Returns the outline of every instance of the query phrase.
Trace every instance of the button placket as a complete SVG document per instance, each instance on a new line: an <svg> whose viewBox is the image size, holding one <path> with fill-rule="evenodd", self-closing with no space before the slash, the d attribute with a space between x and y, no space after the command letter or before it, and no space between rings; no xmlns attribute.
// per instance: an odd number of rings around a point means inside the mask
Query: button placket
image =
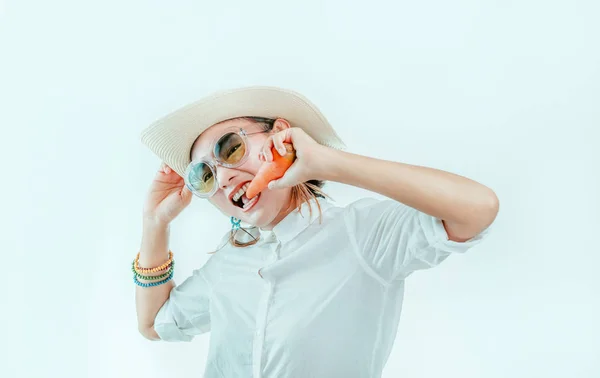
<svg viewBox="0 0 600 378"><path fill-rule="evenodd" d="M261 269L269 266L276 262L279 258L279 251L282 244L278 241L269 247L270 253L270 259L268 259L268 264L258 270L258 275L264 280L265 290L258 307L256 317L256 325L253 349L253 378L262 378L262 361L268 311L273 291L273 284L269 279L265 279L261 273Z"/></svg>
<svg viewBox="0 0 600 378"><path fill-rule="evenodd" d="M259 268L257 272L257 273L260 277L260 278L264 279L264 277L261 272L261 270L271 265L279 260L279 253L281 245L281 241L276 241L278 242L274 244L269 246L270 253L266 256L264 257L265 261L266 264ZM274 241L276 239L273 234Z"/></svg>
<svg viewBox="0 0 600 378"><path fill-rule="evenodd" d="M265 280L265 290L261 299L257 310L255 336L253 346L253 378L262 378L262 361L267 318L270 301L272 297L272 284Z"/></svg>
<svg viewBox="0 0 600 378"><path fill-rule="evenodd" d="M279 255L281 244L280 240L279 242L278 240L277 243L273 245L272 250L273 255L272 262L274 262L278 260L279 259Z"/></svg>

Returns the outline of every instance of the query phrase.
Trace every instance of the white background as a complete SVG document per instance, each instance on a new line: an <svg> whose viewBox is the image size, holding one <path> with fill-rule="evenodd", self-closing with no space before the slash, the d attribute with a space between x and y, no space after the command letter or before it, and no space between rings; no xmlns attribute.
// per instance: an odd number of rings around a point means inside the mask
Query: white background
<svg viewBox="0 0 600 378"><path fill-rule="evenodd" d="M600 248L597 241L600 183L599 127L600 123L600 7L598 1L453 1L429 0L414 2L284 1L37 1L13 0L0 5L0 149L2 156L1 214L2 282L0 355L3 377L201 377L209 341L206 334L189 343L151 343L137 333L130 263L140 245L142 200L160 161L139 143L139 132L157 118L216 90L256 84L287 87L303 93L319 106L354 153L452 171L491 186L500 198L501 209L490 239L465 255L453 257L437 268L410 276L397 341L382 376L412 378L425 377L600 377ZM208 258L205 253L229 227L229 221L207 203L197 199L172 225L171 246L176 253L178 283ZM331 182L326 191L342 205L373 193Z"/></svg>

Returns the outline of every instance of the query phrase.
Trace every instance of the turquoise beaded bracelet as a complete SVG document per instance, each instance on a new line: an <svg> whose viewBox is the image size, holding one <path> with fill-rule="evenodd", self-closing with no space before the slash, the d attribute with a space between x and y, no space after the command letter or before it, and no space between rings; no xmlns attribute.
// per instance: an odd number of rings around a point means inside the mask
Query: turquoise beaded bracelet
<svg viewBox="0 0 600 378"><path fill-rule="evenodd" d="M145 287L145 288L149 287L158 286L166 283L170 281L173 277L173 271L171 271L167 278L161 281L149 283L143 283L138 280L136 275L133 276L134 283L141 287Z"/></svg>

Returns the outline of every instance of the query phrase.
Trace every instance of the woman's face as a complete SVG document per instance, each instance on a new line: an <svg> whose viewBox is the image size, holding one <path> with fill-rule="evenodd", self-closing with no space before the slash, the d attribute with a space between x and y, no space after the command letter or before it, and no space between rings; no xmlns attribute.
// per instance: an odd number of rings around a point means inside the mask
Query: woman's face
<svg viewBox="0 0 600 378"><path fill-rule="evenodd" d="M266 132L247 136L247 147L249 151L249 156L243 164L235 168L229 168L217 165L216 177L219 184L219 188L209 201L226 215L236 217L244 222L269 230L287 215L285 212L291 200L291 188L272 190L267 189L261 192L257 202L246 211L232 202L231 197L243 185L253 179L263 162L258 158L264 144L271 134ZM265 125L246 119L233 119L213 125L202 133L192 147L191 154L192 160L213 155L210 150L212 142L223 135L226 129L233 126L245 129L248 134L264 130ZM290 127L289 122L278 118L274 125L273 133Z"/></svg>

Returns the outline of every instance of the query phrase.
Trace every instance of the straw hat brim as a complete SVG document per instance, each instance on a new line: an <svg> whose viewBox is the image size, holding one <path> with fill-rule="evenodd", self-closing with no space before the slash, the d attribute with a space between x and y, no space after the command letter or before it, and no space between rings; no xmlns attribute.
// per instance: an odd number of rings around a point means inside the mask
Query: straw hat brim
<svg viewBox="0 0 600 378"><path fill-rule="evenodd" d="M285 118L291 126L301 128L318 143L340 150L345 150L346 146L319 109L306 98L298 93L290 90L276 87L254 86L222 91L213 94L179 109L161 118L142 131L140 141L182 177L190 161L190 150L194 142L201 133L213 125L229 119L247 116L274 118Z"/></svg>

